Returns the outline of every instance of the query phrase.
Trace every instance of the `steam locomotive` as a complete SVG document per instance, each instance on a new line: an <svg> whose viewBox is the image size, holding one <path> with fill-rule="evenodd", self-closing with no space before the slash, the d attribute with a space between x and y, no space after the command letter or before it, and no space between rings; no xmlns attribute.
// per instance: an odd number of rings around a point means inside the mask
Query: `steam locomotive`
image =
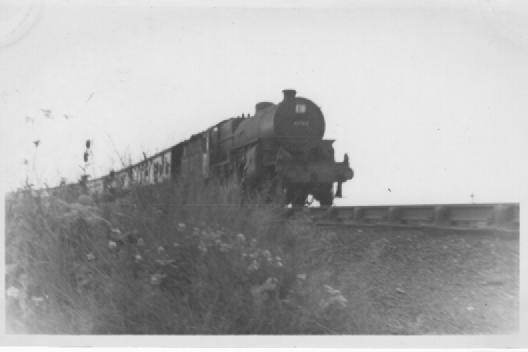
<svg viewBox="0 0 528 352"><path fill-rule="evenodd" d="M229 118L192 137L134 165L100 178L88 180L86 177L83 182L90 192L98 193L110 190L126 190L134 184L143 185L159 183L184 176L196 179L208 179L212 177L236 177L246 186L250 188L257 187L268 181L277 181L285 192L286 202L297 206L304 205L310 194L323 205L332 205L335 196L340 197L342 183L354 177L346 153L343 162L336 162L334 158L333 140L324 140L325 122L323 114L318 106L308 99L296 96L296 90L283 90L284 98L280 103L262 102L257 103L254 116ZM337 189L334 196L333 183L337 183Z"/></svg>

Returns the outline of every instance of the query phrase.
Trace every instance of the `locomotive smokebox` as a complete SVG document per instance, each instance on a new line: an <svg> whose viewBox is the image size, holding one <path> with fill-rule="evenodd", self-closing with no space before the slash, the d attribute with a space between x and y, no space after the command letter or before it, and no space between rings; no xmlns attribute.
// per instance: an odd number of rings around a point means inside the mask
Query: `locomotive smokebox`
<svg viewBox="0 0 528 352"><path fill-rule="evenodd" d="M296 90L290 89L286 89L284 90L283 91L284 97L284 101L292 99L294 99L296 95Z"/></svg>

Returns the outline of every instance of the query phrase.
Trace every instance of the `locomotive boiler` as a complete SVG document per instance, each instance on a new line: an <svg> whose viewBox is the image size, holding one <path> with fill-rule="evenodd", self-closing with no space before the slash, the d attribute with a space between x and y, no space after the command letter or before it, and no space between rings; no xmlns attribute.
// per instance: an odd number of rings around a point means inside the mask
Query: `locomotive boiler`
<svg viewBox="0 0 528 352"><path fill-rule="evenodd" d="M343 162L336 162L334 157L333 140L323 140L325 129L325 119L319 107L308 99L296 96L296 90L284 90L284 99L276 104L265 102L257 103L254 115L226 119L202 132L195 134L190 138L138 163L104 177L85 181L86 186L94 192L125 190L136 184L154 184L182 177L197 179L208 179L212 177L226 178L237 177L247 189L254 189L268 182L279 186L285 193L287 203L295 205L303 205L310 194L323 205L331 205L334 199L333 184L337 183L336 197L341 196L341 184L353 178L346 153Z"/></svg>

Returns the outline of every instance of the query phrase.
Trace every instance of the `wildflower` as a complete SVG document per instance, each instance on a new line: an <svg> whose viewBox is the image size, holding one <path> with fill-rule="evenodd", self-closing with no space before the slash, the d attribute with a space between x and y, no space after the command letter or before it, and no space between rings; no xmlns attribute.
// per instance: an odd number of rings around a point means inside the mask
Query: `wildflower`
<svg viewBox="0 0 528 352"><path fill-rule="evenodd" d="M240 242L242 242L242 243L246 241L246 237L243 235L245 234L239 233L236 235L236 239Z"/></svg>
<svg viewBox="0 0 528 352"><path fill-rule="evenodd" d="M346 306L348 302L348 301L342 294L340 290L335 289L332 287L328 285L324 285L324 287L330 296L328 298L321 300L320 305L323 309L326 309L331 306L335 305L341 308L347 307Z"/></svg>
<svg viewBox="0 0 528 352"><path fill-rule="evenodd" d="M274 277L271 277L266 280L265 284L267 287L267 289L274 289L276 286L278 282L278 279Z"/></svg>
<svg viewBox="0 0 528 352"><path fill-rule="evenodd" d="M186 228L186 224L184 223L178 223L178 230L180 231L184 231Z"/></svg>
<svg viewBox="0 0 528 352"><path fill-rule="evenodd" d="M334 303L336 303L340 306L344 308L347 305L348 301L343 295L339 295L334 298Z"/></svg>
<svg viewBox="0 0 528 352"><path fill-rule="evenodd" d="M281 261L277 261L279 262L276 262L276 266L279 267L283 267L283 263Z"/></svg>
<svg viewBox="0 0 528 352"><path fill-rule="evenodd" d="M153 285L160 285L162 282L167 276L166 274L162 273L155 273L157 274L153 274L150 279L150 283Z"/></svg>
<svg viewBox="0 0 528 352"><path fill-rule="evenodd" d="M165 250L166 249L162 246L160 246L157 248L158 254L159 254L163 253Z"/></svg>
<svg viewBox="0 0 528 352"><path fill-rule="evenodd" d="M141 255L139 254L140 253L136 254L134 258L135 258L136 261L141 261L143 259Z"/></svg>
<svg viewBox="0 0 528 352"><path fill-rule="evenodd" d="M344 296L340 295L335 295L337 296L331 296L330 298L321 300L320 304L321 308L326 309L332 306L336 306L340 308L345 308L347 305L348 301Z"/></svg>
<svg viewBox="0 0 528 352"><path fill-rule="evenodd" d="M260 292L267 291L271 291L275 289L276 289L278 283L278 279L274 277L269 277L263 284L257 287Z"/></svg>
<svg viewBox="0 0 528 352"><path fill-rule="evenodd" d="M207 252L207 248L204 242L200 241L199 246L198 244L198 248L202 254L206 254Z"/></svg>
<svg viewBox="0 0 528 352"><path fill-rule="evenodd" d="M275 277L270 277L262 284L257 286L253 286L251 289L251 293L253 297L255 304L260 305L266 300L269 296L270 291L274 291L277 287L278 281Z"/></svg>
<svg viewBox="0 0 528 352"><path fill-rule="evenodd" d="M328 285L324 285L324 287L331 297L321 300L320 304L321 308L326 309L331 306L336 306L340 308L345 308L348 302L348 300L342 295L341 291L335 289Z"/></svg>
<svg viewBox="0 0 528 352"><path fill-rule="evenodd" d="M216 246L217 245L220 252L224 253L228 250L230 246L226 243L219 239L218 238L215 242Z"/></svg>
<svg viewBox="0 0 528 352"><path fill-rule="evenodd" d="M341 292L328 285L324 285L324 287L327 291L329 294L334 295L341 294Z"/></svg>
<svg viewBox="0 0 528 352"><path fill-rule="evenodd" d="M89 252L86 256L88 261L91 261L95 259L95 255L94 254L90 252L90 254Z"/></svg>
<svg viewBox="0 0 528 352"><path fill-rule="evenodd" d="M140 246L144 246L145 244L144 240L142 239L144 238L139 238L137 241L137 245Z"/></svg>
<svg viewBox="0 0 528 352"><path fill-rule="evenodd" d="M167 265L172 264L176 261L175 260L169 259L157 259L159 260L155 260L158 264L163 266Z"/></svg>
<svg viewBox="0 0 528 352"><path fill-rule="evenodd" d="M19 296L20 290L15 287L11 286L6 290L7 292L7 296L13 298L18 298Z"/></svg>
<svg viewBox="0 0 528 352"><path fill-rule="evenodd" d="M37 304L42 302L44 301L44 297L34 296L30 298L32 299L31 300L36 303L37 303Z"/></svg>
<svg viewBox="0 0 528 352"><path fill-rule="evenodd" d="M265 258L267 262L271 262L272 260L272 256L269 250L264 250L262 253L263 257Z"/></svg>
<svg viewBox="0 0 528 352"><path fill-rule="evenodd" d="M248 269L251 273L251 271L254 271L258 270L259 266L256 260L253 260L251 264L249 265Z"/></svg>
<svg viewBox="0 0 528 352"><path fill-rule="evenodd" d="M117 248L117 244L116 242L111 240L110 242L109 240L108 246L110 249L114 249Z"/></svg>
<svg viewBox="0 0 528 352"><path fill-rule="evenodd" d="M296 277L297 279L302 280L306 280L307 276L307 274L303 273L301 274L297 274Z"/></svg>

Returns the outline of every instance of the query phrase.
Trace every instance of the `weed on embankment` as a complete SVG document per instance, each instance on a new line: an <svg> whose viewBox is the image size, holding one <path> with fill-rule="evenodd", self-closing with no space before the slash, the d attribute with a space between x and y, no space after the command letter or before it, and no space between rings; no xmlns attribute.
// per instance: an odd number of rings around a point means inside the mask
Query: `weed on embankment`
<svg viewBox="0 0 528 352"><path fill-rule="evenodd" d="M144 188L136 188L117 198L108 194L98 198L84 194L63 194L59 196L40 197L30 190L20 193L16 200L9 201L6 208L6 325L8 333L65 334L322 334L351 332L350 319L344 312L347 301L339 291L320 278L312 278L309 273L328 255L325 241L309 218L302 214L287 218L282 204L255 194L250 200L242 198L240 187L235 184L210 184L205 186L190 182L179 182Z"/></svg>

